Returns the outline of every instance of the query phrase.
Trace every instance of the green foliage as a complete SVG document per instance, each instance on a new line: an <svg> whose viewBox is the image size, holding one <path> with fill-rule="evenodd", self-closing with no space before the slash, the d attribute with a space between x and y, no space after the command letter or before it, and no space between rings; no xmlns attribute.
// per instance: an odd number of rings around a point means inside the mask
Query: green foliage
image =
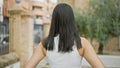
<svg viewBox="0 0 120 68"><path fill-rule="evenodd" d="M85 12L81 13L79 11L75 11L75 18L78 25L78 28L81 35L92 39L92 38L96 37L99 42L99 43L104 45L106 42L107 44L107 42L109 35L118 36L120 35L120 0L90 0L89 7L86 11L87 12L83 13Z"/></svg>
<svg viewBox="0 0 120 68"><path fill-rule="evenodd" d="M92 38L93 36L93 32L92 34L93 30L91 28L92 24L93 25L95 24L89 22L91 21L89 20L93 21L89 18L91 17L85 14L86 15L82 15L82 14L77 11L79 10L75 10L75 20L77 24L80 35L88 38Z"/></svg>
<svg viewBox="0 0 120 68"><path fill-rule="evenodd" d="M113 35L116 36L120 35L120 30L119 32L120 28L120 0L91 0L90 3L90 9L91 7L93 11L94 10L93 14L91 14L97 18L97 20L103 21L102 22L104 26L105 24L106 29L105 33L106 31L110 32L108 33Z"/></svg>

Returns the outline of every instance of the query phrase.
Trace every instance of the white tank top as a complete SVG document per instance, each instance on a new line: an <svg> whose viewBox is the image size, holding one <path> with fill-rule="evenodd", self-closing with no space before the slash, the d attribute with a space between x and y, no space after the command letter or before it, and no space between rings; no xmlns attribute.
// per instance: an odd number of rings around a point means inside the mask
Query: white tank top
<svg viewBox="0 0 120 68"><path fill-rule="evenodd" d="M54 44L54 50L52 51L47 50L47 54L46 54L48 61L50 65L50 68L81 68L82 58L79 54L79 53L76 46L74 44L73 49L73 51L71 52L62 53L58 52L58 47L59 39L59 35L55 37L54 38L54 42L55 46Z"/></svg>

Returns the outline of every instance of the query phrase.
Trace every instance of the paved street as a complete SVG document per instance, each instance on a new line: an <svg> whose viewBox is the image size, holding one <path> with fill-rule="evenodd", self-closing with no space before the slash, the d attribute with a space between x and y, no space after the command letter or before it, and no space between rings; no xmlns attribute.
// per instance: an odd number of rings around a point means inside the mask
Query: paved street
<svg viewBox="0 0 120 68"><path fill-rule="evenodd" d="M120 68L120 56L116 56L106 55L99 55L100 59L102 60L106 67L107 68ZM42 59L42 63L41 61L40 64L36 67L39 68L49 68L49 64L45 61L47 61L46 57L43 61ZM81 68L92 68L90 66L85 59L83 59L82 64L83 67Z"/></svg>

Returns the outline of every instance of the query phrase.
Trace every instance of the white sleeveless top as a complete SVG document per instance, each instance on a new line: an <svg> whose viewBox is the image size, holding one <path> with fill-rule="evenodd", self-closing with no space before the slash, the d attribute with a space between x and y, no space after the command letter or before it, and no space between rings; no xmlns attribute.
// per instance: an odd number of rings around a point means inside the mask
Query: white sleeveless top
<svg viewBox="0 0 120 68"><path fill-rule="evenodd" d="M55 46L54 44L54 50L52 51L47 50L46 56L47 56L48 61L50 65L50 68L81 68L82 61L82 57L80 56L76 46L74 45L73 47L73 51L71 52L62 53L58 52L58 47L59 39L59 35L55 37L54 38L54 42Z"/></svg>

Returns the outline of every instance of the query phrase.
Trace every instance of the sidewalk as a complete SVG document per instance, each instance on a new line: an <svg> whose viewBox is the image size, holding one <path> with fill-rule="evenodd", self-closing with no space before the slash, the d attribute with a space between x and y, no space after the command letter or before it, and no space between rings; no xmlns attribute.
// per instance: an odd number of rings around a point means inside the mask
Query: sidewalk
<svg viewBox="0 0 120 68"><path fill-rule="evenodd" d="M106 67L107 68L120 68L120 56L107 55L99 55L99 57L102 61ZM85 66L82 68L89 68L90 67L89 63L84 59L83 58L82 65L83 66ZM88 66L89 66L89 67L85 67Z"/></svg>
<svg viewBox="0 0 120 68"><path fill-rule="evenodd" d="M100 58L104 64L105 64L106 68L120 68L120 56L116 56L108 55L99 55ZM44 59L40 62L36 68L49 68L49 65L47 61L47 58ZM91 68L88 62L83 58L82 63L82 68Z"/></svg>

